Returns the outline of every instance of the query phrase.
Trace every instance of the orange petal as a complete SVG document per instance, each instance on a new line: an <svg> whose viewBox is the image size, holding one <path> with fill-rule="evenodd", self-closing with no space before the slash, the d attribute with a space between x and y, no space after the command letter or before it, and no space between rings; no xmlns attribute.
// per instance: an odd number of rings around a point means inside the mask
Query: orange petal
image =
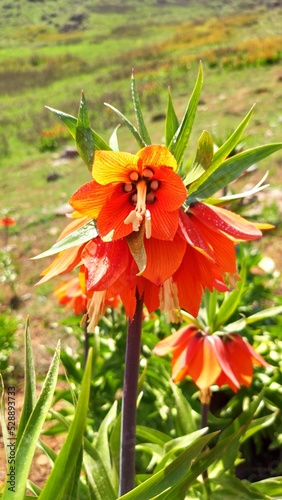
<svg viewBox="0 0 282 500"><path fill-rule="evenodd" d="M225 350L225 344L223 340L215 334L216 335L212 335L212 337L216 354L218 360L222 370L224 373L225 377L225 381L224 383L227 383L232 389L235 385L236 390L240 388L240 385L232 370L227 358ZM223 385L222 381L221 385ZM218 381L215 382L218 383Z"/></svg>
<svg viewBox="0 0 282 500"><path fill-rule="evenodd" d="M261 231L253 224L237 214L222 208L198 202L190 206L189 210L206 225L215 231L222 232L237 240L250 240L262 237Z"/></svg>
<svg viewBox="0 0 282 500"><path fill-rule="evenodd" d="M89 221L91 220L91 219L87 217L83 217L79 216L80 217L70 222L64 229L61 233L58 239L58 241L75 231L84 225Z"/></svg>
<svg viewBox="0 0 282 500"><path fill-rule="evenodd" d="M193 348L192 341L188 349L189 351L193 349L193 356L191 356L189 360L187 355L187 360L189 367L189 374L192 378L198 387L202 390L209 388L210 386L214 384L221 371L221 368L217 358L215 350L212 336L206 336L196 340L198 340L197 344L197 348Z"/></svg>
<svg viewBox="0 0 282 500"><path fill-rule="evenodd" d="M227 356L228 361L234 374L240 385L248 386L252 383L253 373L252 358L250 354L245 349L241 342L236 340L236 336L232 337L231 335L225 342L225 349Z"/></svg>
<svg viewBox="0 0 282 500"><path fill-rule="evenodd" d="M105 204L108 199L112 194L114 189L112 185L106 186L102 186L94 181L90 181L79 188L72 196L69 201L70 205L76 210L80 213L92 219L96 219L100 213L101 209Z"/></svg>
<svg viewBox="0 0 282 500"><path fill-rule="evenodd" d="M195 250L187 245L185 254L181 265L173 276L173 278L177 286L179 303L180 307L184 309L195 317L197 316L202 298L203 288L200 279L199 279L197 266L195 260Z"/></svg>
<svg viewBox="0 0 282 500"><path fill-rule="evenodd" d="M199 234L204 238L207 244L212 248L213 252L214 259L217 265L218 265L222 272L235 273L237 268L236 265L236 256L234 242L222 233L212 230L203 223L197 218L192 216L193 221L195 225L198 229Z"/></svg>
<svg viewBox="0 0 282 500"><path fill-rule="evenodd" d="M82 260L86 269L86 285L88 291L100 291L109 288L127 268L129 256L129 251L126 243L124 240L120 240L113 242L105 243L100 238L96 238L95 245L92 241L87 244L82 254Z"/></svg>
<svg viewBox="0 0 282 500"><path fill-rule="evenodd" d="M181 346L183 347L187 347L192 336L194 336L197 331L196 327L192 326L186 326L181 328L176 332L157 343L153 350L154 354L161 356L165 355L171 351Z"/></svg>
<svg viewBox="0 0 282 500"><path fill-rule="evenodd" d="M172 276L180 265L184 255L186 246L185 241L176 234L176 235L173 241L167 241L150 238L149 240L145 240L145 248L147 256L147 263L146 268L142 275L154 283L159 286L166 280Z"/></svg>
<svg viewBox="0 0 282 500"><path fill-rule="evenodd" d="M208 259L214 260L213 251L212 247L208 243L199 230L199 228L195 222L193 222L198 220L189 214L185 214L182 210L179 210L179 226L181 233L189 244L197 250L205 255Z"/></svg>
<svg viewBox="0 0 282 500"><path fill-rule="evenodd" d="M113 231L112 239L114 240L122 238L128 235L132 232L132 224L125 224L124 221L132 210L134 210L134 205L131 203L129 194L124 192L121 185L117 185L114 189L112 195L104 205L99 214L97 221L97 225L99 233L103 238Z"/></svg>
<svg viewBox="0 0 282 500"><path fill-rule="evenodd" d="M172 240L175 236L178 227L179 215L179 211L177 210L169 212L164 212L163 206L156 201L152 205L148 205L151 213L151 233L153 237L162 240Z"/></svg>
<svg viewBox="0 0 282 500"><path fill-rule="evenodd" d="M259 366L263 366L267 367L270 366L259 353L256 352L252 346L239 335L237 334L233 334L232 336L233 342L236 342L244 350L251 356L253 364L255 364Z"/></svg>
<svg viewBox="0 0 282 500"><path fill-rule="evenodd" d="M131 171L138 171L138 157L129 153L109 151L97 150L94 157L94 162L92 172L93 177L98 183L103 185L111 183L126 183L130 182L129 175Z"/></svg>
<svg viewBox="0 0 282 500"><path fill-rule="evenodd" d="M174 170L178 169L177 168L177 164L176 160L170 152L165 146L157 145L151 145L142 149L138 152L136 156L142 159L143 168L150 167L159 167L163 166L170 167Z"/></svg>
<svg viewBox="0 0 282 500"><path fill-rule="evenodd" d="M83 249L86 244L78 246L76 246L65 250L58 254L58 255L48 268L45 269L42 274L45 276L36 284L41 284L58 275L66 273L74 269L78 265L80 264L81 260L81 254Z"/></svg>
<svg viewBox="0 0 282 500"><path fill-rule="evenodd" d="M159 180L159 185L158 189L154 193L154 194L159 203L162 204L164 211L171 211L180 208L184 202L187 196L187 191L180 176L174 172L171 168L164 167L160 167L155 173L151 180Z"/></svg>

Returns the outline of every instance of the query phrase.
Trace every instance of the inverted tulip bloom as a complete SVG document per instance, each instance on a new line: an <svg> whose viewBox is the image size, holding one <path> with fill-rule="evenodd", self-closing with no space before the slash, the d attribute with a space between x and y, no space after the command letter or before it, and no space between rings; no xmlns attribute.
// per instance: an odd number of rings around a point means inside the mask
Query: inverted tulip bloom
<svg viewBox="0 0 282 500"><path fill-rule="evenodd" d="M155 347L153 351L157 355L162 356L172 352L172 379L176 382L183 380L186 376L190 376L199 389L204 392L207 392L211 386L216 384L220 387L226 384L236 393L242 384L248 387L252 383L253 375L253 365L264 366L269 366L267 362L257 353L249 343L236 333L221 336L215 333L209 335L199 330L193 325L189 325L182 328L170 336L159 342Z"/></svg>
<svg viewBox="0 0 282 500"><path fill-rule="evenodd" d="M76 211L83 215L97 220L97 227L101 237L110 240L115 240L126 236L135 231L139 231L141 224L145 224L147 238L153 237L164 240L173 240L178 227L178 210L184 202L187 196L187 192L182 180L176 172L177 164L175 159L165 146L151 145L142 149L135 155L122 152L96 150L92 173L94 180L87 183L77 190L71 198L70 203Z"/></svg>

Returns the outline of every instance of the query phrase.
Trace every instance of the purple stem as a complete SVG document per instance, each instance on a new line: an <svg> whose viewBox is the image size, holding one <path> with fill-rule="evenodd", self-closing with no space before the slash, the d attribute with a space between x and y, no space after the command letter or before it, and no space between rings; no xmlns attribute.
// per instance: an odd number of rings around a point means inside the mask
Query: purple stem
<svg viewBox="0 0 282 500"><path fill-rule="evenodd" d="M135 468L136 421L136 415L137 411L136 406L138 391L138 379L141 344L142 319L143 307L143 299L139 297L138 292L136 294L136 310L132 321L128 323L127 342L126 346L125 367L123 386L122 413L121 441L120 456L120 479L119 496L121 496L134 488Z"/></svg>

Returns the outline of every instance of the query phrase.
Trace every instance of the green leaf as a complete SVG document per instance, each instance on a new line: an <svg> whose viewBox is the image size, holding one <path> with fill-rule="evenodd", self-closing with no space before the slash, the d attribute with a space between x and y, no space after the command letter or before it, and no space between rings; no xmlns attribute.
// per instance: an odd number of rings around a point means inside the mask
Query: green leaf
<svg viewBox="0 0 282 500"><path fill-rule="evenodd" d="M243 411L222 433L219 438L219 442L228 436L232 435L238 431L237 438L233 440L228 449L228 453L221 457L223 462L225 471L230 469L234 466L235 460L237 456L240 444L241 437L243 436L251 422L260 404L263 394L263 390L249 405L247 410Z"/></svg>
<svg viewBox="0 0 282 500"><path fill-rule="evenodd" d="M197 423L191 407L188 401L184 396L180 388L170 380L170 384L175 400L176 406L175 406L177 413L175 419L175 423L178 434L183 435L188 434L197 430Z"/></svg>
<svg viewBox="0 0 282 500"><path fill-rule="evenodd" d="M111 105L107 103L105 103L105 105L114 111L125 123L136 140L140 148L141 147L142 148L146 146L146 144L136 128L134 126L120 111Z"/></svg>
<svg viewBox="0 0 282 500"><path fill-rule="evenodd" d="M94 157L94 139L90 125L86 100L83 91L82 96L80 104L75 137L77 149L79 154L86 164L91 173L92 170L93 163Z"/></svg>
<svg viewBox="0 0 282 500"><path fill-rule="evenodd" d="M43 385L42 390L35 406L31 414L18 445L16 452L15 463L14 467L17 472L17 484L16 488L17 500L21 500L25 498L26 483L28 478L30 468L38 439L43 425L50 407L57 380L60 356L59 355L59 343ZM15 496L15 493L9 489L9 484L7 481L3 497L3 500L14 500Z"/></svg>
<svg viewBox="0 0 282 500"><path fill-rule="evenodd" d="M119 124L114 130L109 140L109 144L112 150L118 152L119 150L119 146L118 141L117 132L120 126Z"/></svg>
<svg viewBox="0 0 282 500"><path fill-rule="evenodd" d="M232 201L247 197L251 197L267 187L269 187L269 184L263 184L263 183L266 179L268 175L268 172L266 172L262 179L252 188L247 191L242 192L234 194L230 194L219 198L207 198L205 201L206 203L214 205L214 204L219 205L223 205Z"/></svg>
<svg viewBox="0 0 282 500"><path fill-rule="evenodd" d="M160 445L162 448L167 441L171 441L171 437L168 435L156 429L152 429L148 427L144 426L137 425L136 428L136 434L139 438L144 439L149 442L152 443Z"/></svg>
<svg viewBox="0 0 282 500"><path fill-rule="evenodd" d="M73 116L63 112L47 106L45 107L61 119L68 129L73 139L76 140L76 138L77 118ZM94 148L97 150L111 150L110 146L104 140L101 136L92 129L91 130L93 136L94 144Z"/></svg>
<svg viewBox="0 0 282 500"><path fill-rule="evenodd" d="M181 122L169 145L169 149L176 159L177 163L179 167L181 166L189 139L192 129L197 108L202 88L203 78L202 64L200 64L197 80L187 107L185 113Z"/></svg>
<svg viewBox="0 0 282 500"><path fill-rule="evenodd" d="M208 132L204 130L201 135L198 141L198 146L195 159L191 167L188 171L187 175L183 182L186 185L190 184L202 175L209 167L211 163L213 156L213 150L214 146L213 144L213 140L211 136Z"/></svg>
<svg viewBox="0 0 282 500"><path fill-rule="evenodd" d="M254 489L252 484L241 480L229 474L226 474L211 480L211 484L215 485L216 489L213 493L212 498L214 500L220 500L224 499L233 500L249 500L253 498L254 500L258 500L270 498L270 497L256 493Z"/></svg>
<svg viewBox="0 0 282 500"><path fill-rule="evenodd" d="M225 160L238 143L249 122L253 112L254 106L253 106L246 116L239 125L236 129L227 140L214 154L213 159L211 163L211 168L215 169Z"/></svg>
<svg viewBox="0 0 282 500"><path fill-rule="evenodd" d="M216 315L215 319L215 323L214 330L219 330L223 324L224 325L237 309L241 299L243 292L245 288L246 274L246 267L243 261L242 263L241 276L241 280L242 281L238 282L237 289L230 292L225 293L223 301Z"/></svg>
<svg viewBox="0 0 282 500"><path fill-rule="evenodd" d="M23 406L18 427L17 432L17 442L19 443L30 416L35 406L36 402L36 376L34 366L33 354L32 350L29 327L29 318L27 318L25 330L25 372L24 395L24 399Z"/></svg>
<svg viewBox="0 0 282 500"><path fill-rule="evenodd" d="M9 437L6 423L5 408L5 389L3 379L1 373L0 374L0 392L1 396L0 401L0 417L3 440L6 457L6 462L7 460L7 450L8 450L7 446L9 443Z"/></svg>
<svg viewBox="0 0 282 500"><path fill-rule="evenodd" d="M109 477L113 480L112 473L112 465L110 453L109 434L109 429L112 425L117 416L117 401L115 401L111 408L102 422L99 428L96 441L95 442L95 446L100 456Z"/></svg>
<svg viewBox="0 0 282 500"><path fill-rule="evenodd" d="M276 498L278 499L281 498L282 484L282 476L277 477L264 479L258 482L253 483L253 487L257 491L266 495L270 495L268 496L273 499ZM251 498L255 498L254 496Z"/></svg>
<svg viewBox="0 0 282 500"><path fill-rule="evenodd" d="M253 420L252 421L249 426L241 440L242 443L258 432L261 432L261 430L270 426L273 425L279 413L279 409L278 411L272 413Z"/></svg>
<svg viewBox="0 0 282 500"><path fill-rule="evenodd" d="M273 318L274 316L282 314L282 306L276 306L274 307L268 308L245 318L243 318L230 324L225 326L225 331L232 332L234 332L242 330L246 325L254 323L258 321L261 321L268 318Z"/></svg>
<svg viewBox="0 0 282 500"><path fill-rule="evenodd" d="M184 478L191 466L192 461L198 456L200 452L206 445L218 432L216 432L203 437L194 442L169 465L158 472L128 493L119 498L122 500L150 500L155 496L174 486L176 484Z"/></svg>
<svg viewBox="0 0 282 500"><path fill-rule="evenodd" d="M73 116L48 106L45 107L54 114L61 119L66 126L70 133L74 140L76 136L77 119Z"/></svg>
<svg viewBox="0 0 282 500"><path fill-rule="evenodd" d="M75 473L77 474L76 465L80 457L86 424L91 381L92 359L92 349L90 349L85 370L74 418L69 429L66 440L55 462L54 466L40 495L40 500L50 500L51 498L62 499L67 491L69 482Z"/></svg>
<svg viewBox="0 0 282 500"><path fill-rule="evenodd" d="M153 473L155 473L162 469L168 462L172 461L179 452L184 450L203 435L207 430L205 427L196 431L180 437L173 439L166 443L163 449L164 456L162 458Z"/></svg>
<svg viewBox="0 0 282 500"><path fill-rule="evenodd" d="M64 250L71 248L75 246L81 245L86 242L97 237L98 233L94 220L87 222L76 230L58 241L49 249L33 258L33 260L42 258L53 255L59 253Z"/></svg>
<svg viewBox="0 0 282 500"><path fill-rule="evenodd" d="M282 143L275 144L271 144L257 147L237 154L226 160L215 168L213 164L191 187L186 201L190 203L201 199L205 199L211 196L216 192L220 190L234 180L249 167L277 151L282 148Z"/></svg>
<svg viewBox="0 0 282 500"><path fill-rule="evenodd" d="M168 90L168 102L166 115L165 132L165 145L168 147L172 140L179 126L179 122L175 112L171 97L170 88Z"/></svg>
<svg viewBox="0 0 282 500"><path fill-rule="evenodd" d="M147 145L151 144L151 140L148 132L146 127L142 112L138 93L137 90L133 71L132 73L131 86L132 96L134 107L137 122L138 126L138 130L141 137L145 144Z"/></svg>

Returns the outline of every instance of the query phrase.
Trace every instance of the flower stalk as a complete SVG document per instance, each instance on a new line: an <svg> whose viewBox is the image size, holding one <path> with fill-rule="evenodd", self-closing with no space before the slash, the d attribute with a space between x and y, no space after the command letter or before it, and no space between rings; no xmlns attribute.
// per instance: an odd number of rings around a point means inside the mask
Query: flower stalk
<svg viewBox="0 0 282 500"><path fill-rule="evenodd" d="M122 415L121 437L120 458L120 480L119 497L134 488L135 464L136 423L136 415L137 411L136 406L138 390L138 384L139 362L141 346L142 316L143 306L143 298L136 292L136 310L132 321L129 321L128 326L125 362L125 368L123 386Z"/></svg>

